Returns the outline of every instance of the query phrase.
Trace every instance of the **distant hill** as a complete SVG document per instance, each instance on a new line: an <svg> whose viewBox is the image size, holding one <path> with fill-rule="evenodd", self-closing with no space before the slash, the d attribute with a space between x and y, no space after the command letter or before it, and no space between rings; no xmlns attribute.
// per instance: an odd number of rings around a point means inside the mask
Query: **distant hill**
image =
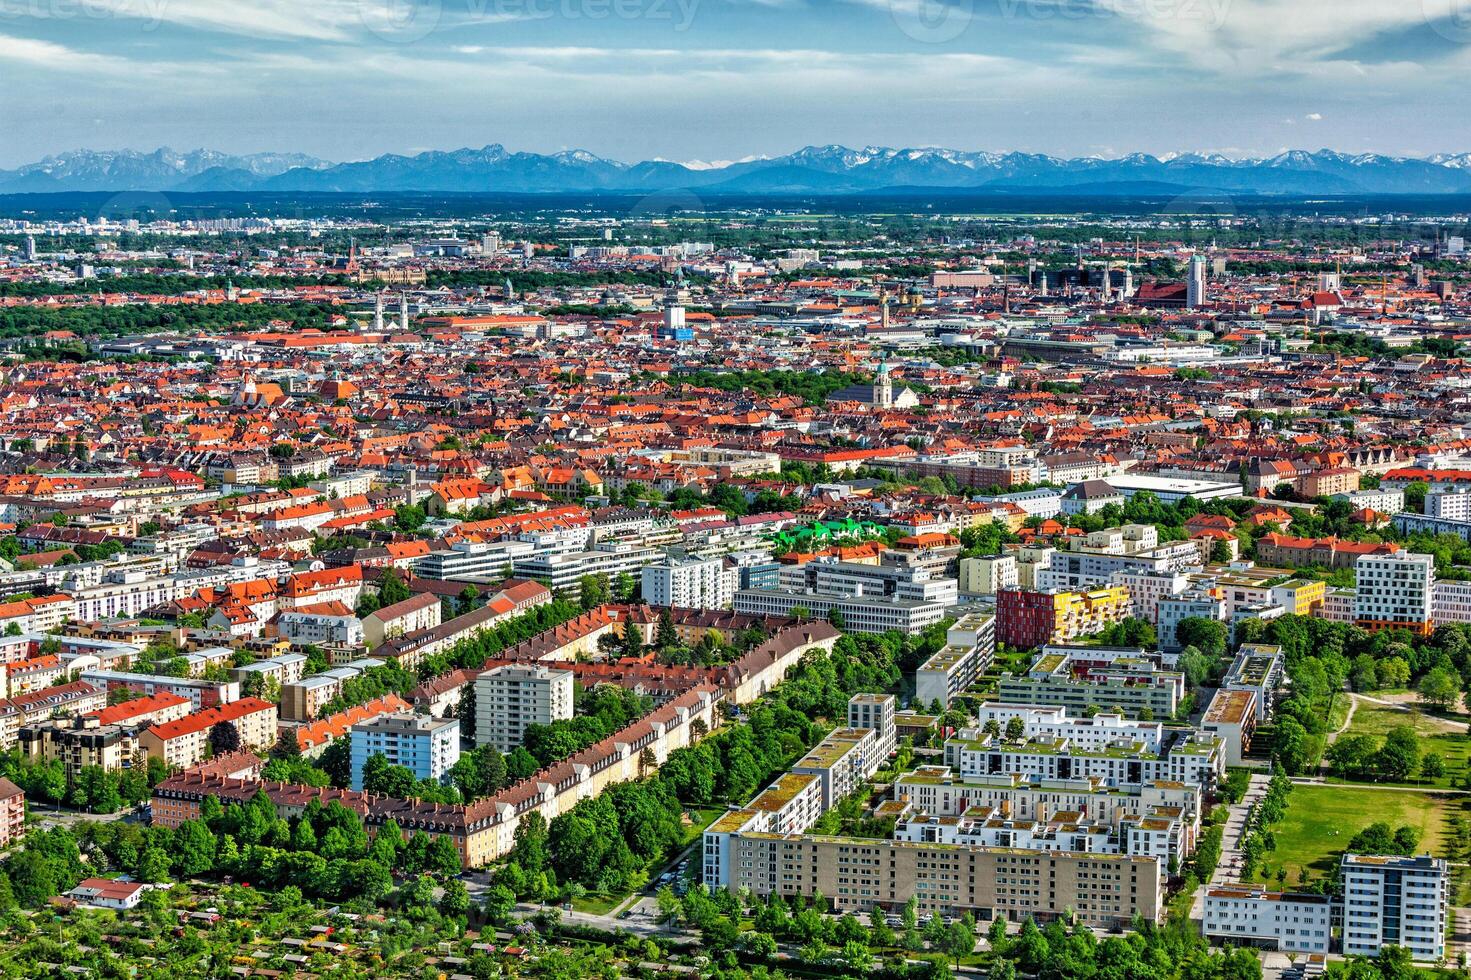
<svg viewBox="0 0 1471 980"><path fill-rule="evenodd" d="M1112 160L1090 157L1067 159L1035 154L971 152L937 148L811 146L786 155L717 166L690 166L666 161L618 162L580 150L543 154L509 151L497 143L481 148L426 152L410 156L389 154L365 161L333 164L300 154L270 153L236 156L205 150L177 153L166 148L151 152L78 150L0 173L0 194L91 191L274 192L578 193L583 192L647 193L682 190L751 195L804 193L853 194L901 190L909 194L935 190L1000 194L1031 193L1110 197L1141 193L1233 193L1266 196L1444 194L1471 193L1471 154L1443 154L1424 159L1318 151L1290 151L1268 158L1238 160L1210 154L1130 155Z"/></svg>

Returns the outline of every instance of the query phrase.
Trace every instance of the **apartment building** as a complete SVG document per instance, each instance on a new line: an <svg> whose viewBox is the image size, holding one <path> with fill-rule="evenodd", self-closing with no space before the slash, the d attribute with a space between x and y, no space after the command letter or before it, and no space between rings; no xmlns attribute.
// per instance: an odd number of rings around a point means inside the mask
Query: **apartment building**
<svg viewBox="0 0 1471 980"><path fill-rule="evenodd" d="M574 590L585 575L602 575L612 579L624 574L640 574L643 567L658 561L662 555L659 549L632 544L610 544L593 550L563 554L540 554L516 560L513 564L514 574L518 577L531 579L547 583L554 593Z"/></svg>
<svg viewBox="0 0 1471 980"><path fill-rule="evenodd" d="M694 609L726 609L732 605L739 575L738 570L723 558L702 559L669 552L660 562L642 567L641 595L644 602L654 606Z"/></svg>
<svg viewBox="0 0 1471 980"><path fill-rule="evenodd" d="M1025 649L1051 643L1064 643L1098 633L1111 624L1121 621L1131 615L1132 603L1128 590L1118 585L1084 592L1052 592L1016 589L1004 589L997 594L996 623L997 640L1010 646Z"/></svg>
<svg viewBox="0 0 1471 980"><path fill-rule="evenodd" d="M1400 552L1394 555L1364 556L1356 562L1355 617L1357 624L1370 630L1402 628L1427 635L1433 628L1433 609L1435 577L1434 559L1431 555Z"/></svg>
<svg viewBox="0 0 1471 980"><path fill-rule="evenodd" d="M1424 512L1426 516L1441 520L1461 522L1471 521L1471 489L1459 488L1457 490L1427 494L1424 501Z"/></svg>
<svg viewBox="0 0 1471 980"><path fill-rule="evenodd" d="M1204 902L1203 932L1207 939L1222 944L1257 946L1289 953L1326 954L1331 949L1333 900L1329 895L1270 891L1256 885L1213 885L1206 888Z"/></svg>
<svg viewBox="0 0 1471 980"><path fill-rule="evenodd" d="M313 604L282 612L276 618L274 624L279 634L297 646L315 645L325 647L361 649L367 641L363 623L348 606L339 602Z"/></svg>
<svg viewBox="0 0 1471 980"><path fill-rule="evenodd" d="M0 848L7 848L22 839L25 834L25 794L16 784L4 777L0 777Z"/></svg>
<svg viewBox="0 0 1471 980"><path fill-rule="evenodd" d="M172 694L188 699L195 711L230 703L239 698L239 683L234 681L221 682L192 678L185 678L97 669L81 671L80 679L108 691L126 689L146 697L164 693Z"/></svg>
<svg viewBox="0 0 1471 980"><path fill-rule="evenodd" d="M363 770L370 759L381 754L390 764L408 768L417 779L444 780L460 756L460 726L457 718L437 719L408 712L402 712L382 716L353 725L350 734L352 789L363 790Z"/></svg>
<svg viewBox="0 0 1471 980"><path fill-rule="evenodd" d="M1100 777L1049 779L1018 774L960 776L946 765L926 765L899 776L894 783L895 799L910 806L917 812L939 816L958 816L973 807L1003 809L1012 819L1045 821L1060 813L1085 813L1093 820L1113 826L1121 825L1125 818L1142 818L1164 812L1183 820L1188 848L1193 849L1202 816L1202 791L1199 786L1165 781L1122 787L1111 786Z"/></svg>
<svg viewBox="0 0 1471 980"><path fill-rule="evenodd" d="M831 809L848 796L860 789L888 756L880 751L878 730L866 728L840 728L830 733L816 746L791 767L792 774L813 776L818 780L821 805L824 812Z"/></svg>
<svg viewBox="0 0 1471 980"><path fill-rule="evenodd" d="M869 729L875 731L877 738L877 754L880 759L885 759L895 751L897 740L895 716L897 708L897 700L893 694L860 694L850 697L847 710L847 728L852 729Z"/></svg>
<svg viewBox="0 0 1471 980"><path fill-rule="evenodd" d="M481 673L475 680L476 712L476 739L478 745L491 745L501 752L509 752L521 743L527 726L531 724L549 724L553 721L574 717L574 674L570 671L537 664L498 667Z"/></svg>
<svg viewBox="0 0 1471 980"><path fill-rule="evenodd" d="M308 658L305 654L290 653L253 661L243 666L231 668L229 677L243 686L253 677L260 677L263 682L271 682L280 686L297 683L303 677Z"/></svg>
<svg viewBox="0 0 1471 980"><path fill-rule="evenodd" d="M812 896L820 891L838 911L861 913L874 907L900 908L913 896L922 915L958 916L970 911L983 921L993 919L1051 921L1071 910L1085 925L1105 928L1126 926L1137 917L1157 922L1164 906L1164 863L1152 856L1113 855L950 844L771 833L736 833L729 842L730 879L720 884L733 889L747 888L753 895Z"/></svg>
<svg viewBox="0 0 1471 980"><path fill-rule="evenodd" d="M439 597L427 591L377 610L362 619L363 638L369 647L373 649L391 639L440 626L442 611Z"/></svg>
<svg viewBox="0 0 1471 980"><path fill-rule="evenodd" d="M22 755L33 764L54 761L61 761L66 774L68 786L73 784L85 768L94 767L110 772L132 767L139 758L138 729L134 726L101 723L95 714L20 728L18 742Z"/></svg>
<svg viewBox="0 0 1471 980"><path fill-rule="evenodd" d="M151 726L139 735L139 749L144 756L161 759L167 766L183 768L194 765L207 757L210 730L217 724L226 722L232 724L239 734L242 747L255 751L264 751L274 745L278 736L278 714L276 705L253 696L194 713L182 719Z"/></svg>
<svg viewBox="0 0 1471 980"><path fill-rule="evenodd" d="M1427 856L1407 857L1345 854L1340 861L1340 877L1343 896L1343 954L1375 957L1384 946L1397 945L1407 949L1416 960L1433 961L1445 955L1445 929L1448 899L1449 869L1446 860Z"/></svg>
<svg viewBox="0 0 1471 980"><path fill-rule="evenodd" d="M1185 619L1200 618L1222 622L1226 620L1226 606L1223 600L1206 591L1193 590L1178 595L1162 596L1157 605L1156 635L1160 650L1167 653L1178 653L1185 645L1179 641L1177 631L1180 623Z"/></svg>
<svg viewBox="0 0 1471 980"><path fill-rule="evenodd" d="M947 631L946 645L927 659L915 672L915 697L927 706L936 701L948 709L952 698L968 689L994 660L996 639L995 616L987 613L970 613L956 621Z"/></svg>
<svg viewBox="0 0 1471 980"><path fill-rule="evenodd" d="M960 593L970 595L993 595L1003 589L1014 588L1020 584L1016 556L1005 554L960 559L958 563L958 589Z"/></svg>
<svg viewBox="0 0 1471 980"><path fill-rule="evenodd" d="M1079 714L1090 708L1097 710L1118 710L1129 716L1165 719L1173 717L1185 695L1185 678L1181 672L1164 669L1140 648L1078 647L1048 645L1043 648L1027 673L1020 676L1006 674L999 680L997 694L999 700L1020 704L1058 705Z"/></svg>

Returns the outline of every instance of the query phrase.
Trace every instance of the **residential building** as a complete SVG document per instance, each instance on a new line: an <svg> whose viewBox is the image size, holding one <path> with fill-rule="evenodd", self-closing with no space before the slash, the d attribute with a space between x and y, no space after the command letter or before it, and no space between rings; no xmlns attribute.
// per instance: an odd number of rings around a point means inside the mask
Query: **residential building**
<svg viewBox="0 0 1471 980"><path fill-rule="evenodd" d="M491 745L504 754L521 744L526 726L533 724L548 724L573 717L574 705L574 674L568 670L534 664L523 666L502 666L481 673L475 680L476 712L476 740L478 745Z"/></svg>
<svg viewBox="0 0 1471 980"><path fill-rule="evenodd" d="M363 771L369 760L377 755L383 755L389 764L408 768L418 780L446 780L450 769L460 757L460 724L457 718L437 719L408 712L384 715L352 725L350 736L352 789L363 790Z"/></svg>
<svg viewBox="0 0 1471 980"><path fill-rule="evenodd" d="M1168 719L1174 716L1186 693L1184 675L1177 671L1164 669L1140 648L1076 647L1048 645L1043 647L1028 672L1020 676L1005 674L998 682L997 697L1003 701L1021 704L1059 705L1078 715L1088 710L1120 712L1133 717Z"/></svg>
<svg viewBox="0 0 1471 980"><path fill-rule="evenodd" d="M1256 946L1288 953L1327 954L1331 947L1333 899L1330 895L1310 893L1272 892L1260 886L1227 884L1207 886L1204 899L1203 933L1209 941L1233 945Z"/></svg>
<svg viewBox="0 0 1471 980"><path fill-rule="evenodd" d="M929 657L915 672L915 698L927 706L937 701L948 710L952 698L970 688L994 659L996 641L995 616L987 613L967 613L947 630L946 645Z"/></svg>
<svg viewBox="0 0 1471 980"><path fill-rule="evenodd" d="M276 743L278 736L278 714L276 705L252 696L200 711L178 720L150 726L139 735L139 749L144 756L155 758L172 767L189 767L204 759L209 748L210 731L216 724L227 723L233 725L239 735L241 746L254 751L265 751Z"/></svg>
<svg viewBox="0 0 1471 980"><path fill-rule="evenodd" d="M377 610L362 619L363 637L370 649L375 648L392 639L422 630L433 629L441 624L441 604L437 595L425 592Z"/></svg>
<svg viewBox="0 0 1471 980"><path fill-rule="evenodd" d="M1342 950L1345 955L1376 957L1385 946L1396 945L1407 949L1417 961L1435 961L1446 954L1445 935L1448 902L1449 870L1447 860L1428 856L1406 857L1344 854L1339 865L1343 907Z"/></svg>
<svg viewBox="0 0 1471 980"><path fill-rule="evenodd" d="M723 558L702 559L670 552L661 561L643 567L641 593L644 602L654 606L696 609L725 609L732 605L739 575L737 569Z"/></svg>
<svg viewBox="0 0 1471 980"><path fill-rule="evenodd" d="M1109 625L1127 618L1132 611L1132 600L1126 587L1111 586L1084 592L1061 591L1055 592L1004 589L997 594L996 628L997 640L1010 646L1025 649L1051 643L1065 643L1100 632Z"/></svg>
<svg viewBox="0 0 1471 980"><path fill-rule="evenodd" d="M958 563L958 592L969 595L993 595L1003 589L1014 588L1019 584L1017 561L1013 555L1005 554L961 559Z"/></svg>
<svg viewBox="0 0 1471 980"><path fill-rule="evenodd" d="M1355 618L1358 625L1371 630L1380 629L1403 628L1425 635L1433 629L1433 605L1436 576L1433 556L1424 554L1400 553L1391 555L1361 557L1355 565Z"/></svg>

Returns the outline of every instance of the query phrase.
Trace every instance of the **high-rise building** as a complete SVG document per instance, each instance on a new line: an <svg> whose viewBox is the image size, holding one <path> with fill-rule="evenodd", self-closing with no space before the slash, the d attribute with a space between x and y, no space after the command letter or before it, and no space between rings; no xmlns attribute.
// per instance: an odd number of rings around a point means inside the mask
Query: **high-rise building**
<svg viewBox="0 0 1471 980"><path fill-rule="evenodd" d="M1344 854L1341 861L1341 879L1343 891L1343 954L1376 957L1384 946L1397 945L1409 951L1415 960L1432 961L1445 954L1445 924L1447 908L1448 862L1427 856L1409 857Z"/></svg>
<svg viewBox="0 0 1471 980"><path fill-rule="evenodd" d="M549 724L553 721L570 719L574 714L573 672L539 665L507 665L481 673L475 681L477 745L494 745L499 752L509 752L522 742L526 727L531 724Z"/></svg>
<svg viewBox="0 0 1471 980"><path fill-rule="evenodd" d="M457 718L437 719L408 712L382 716L353 726L350 735L352 790L363 790L363 769L374 755L383 755L390 764L408 768L417 779L444 780L460 755L460 724Z"/></svg>
<svg viewBox="0 0 1471 980"><path fill-rule="evenodd" d="M1361 556L1355 564L1356 579L1354 615L1357 624L1369 629L1405 628L1424 634L1431 630L1435 571L1433 556L1399 551L1393 554Z"/></svg>
<svg viewBox="0 0 1471 980"><path fill-rule="evenodd" d="M642 599L653 606L695 609L724 609L730 606L734 597L738 576L737 570L722 558L700 559L670 553L659 563L642 568Z"/></svg>
<svg viewBox="0 0 1471 980"><path fill-rule="evenodd" d="M32 262L36 261L37 254L36 245L34 237L28 235L25 239L24 244L23 257L26 262Z"/></svg>

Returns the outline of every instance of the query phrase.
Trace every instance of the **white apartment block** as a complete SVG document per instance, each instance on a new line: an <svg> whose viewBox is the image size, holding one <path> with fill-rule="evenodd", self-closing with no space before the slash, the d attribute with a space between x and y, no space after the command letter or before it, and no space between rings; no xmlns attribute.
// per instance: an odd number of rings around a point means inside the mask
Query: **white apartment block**
<svg viewBox="0 0 1471 980"><path fill-rule="evenodd" d="M1437 580L1433 588L1432 617L1436 625L1448 623L1471 623L1471 581Z"/></svg>
<svg viewBox="0 0 1471 980"><path fill-rule="evenodd" d="M947 709L952 698L968 689L993 660L995 652L995 616L982 613L973 613L961 618L947 630L946 645L926 660L915 672L915 697L927 706L937 700Z"/></svg>
<svg viewBox="0 0 1471 980"><path fill-rule="evenodd" d="M1405 507L1404 490L1381 488L1377 489L1363 489L1347 493L1333 495L1334 500L1347 500L1356 510L1365 509L1392 516L1403 511ZM1427 496L1427 509L1430 503Z"/></svg>
<svg viewBox="0 0 1471 980"><path fill-rule="evenodd" d="M1205 894L1203 932L1207 939L1235 945L1259 945L1289 953L1327 954L1331 938L1332 897L1326 895L1273 892L1251 885L1208 886Z"/></svg>
<svg viewBox="0 0 1471 980"><path fill-rule="evenodd" d="M958 588L961 593L973 595L993 595L1001 589L1016 588L1019 584L1019 574L1016 558L1010 554L974 557L960 560L958 564Z"/></svg>
<svg viewBox="0 0 1471 980"><path fill-rule="evenodd" d="M1159 620L1161 599L1177 597L1186 592L1190 585L1189 577L1179 572L1166 570L1121 570L1111 574L1108 585L1121 585L1129 589L1132 606L1132 616L1156 625Z"/></svg>
<svg viewBox="0 0 1471 980"><path fill-rule="evenodd" d="M642 568L642 598L644 602L657 607L696 609L727 609L732 604L739 579L738 570L721 558L700 559L670 553L660 562Z"/></svg>
<svg viewBox="0 0 1471 980"><path fill-rule="evenodd" d="M1433 589L1435 582L1434 558L1429 555L1400 552L1392 555L1365 555L1356 561L1355 620L1363 626L1425 628L1432 620Z"/></svg>
<svg viewBox="0 0 1471 980"><path fill-rule="evenodd" d="M847 713L847 727L851 729L872 729L877 733L880 758L886 758L895 751L897 740L895 716L898 702L893 694L860 694L850 697Z"/></svg>
<svg viewBox="0 0 1471 980"><path fill-rule="evenodd" d="M1447 861L1427 856L1407 857L1343 854L1340 871L1343 893L1343 954L1373 957L1386 945L1397 945L1409 950L1415 960L1432 961L1444 955L1449 872Z"/></svg>
<svg viewBox="0 0 1471 980"><path fill-rule="evenodd" d="M507 665L481 673L475 680L477 745L492 745L503 754L521 744L526 727L531 724L549 724L553 721L574 717L573 672L539 665Z"/></svg>
<svg viewBox="0 0 1471 980"><path fill-rule="evenodd" d="M1471 492L1463 488L1438 493L1426 494L1424 508L1425 515L1439 519L1459 521L1471 521Z"/></svg>
<svg viewBox="0 0 1471 980"><path fill-rule="evenodd" d="M1156 604L1156 633L1160 649L1165 652L1178 652L1185 646L1178 640L1177 629L1182 620L1192 618L1201 618L1224 622L1226 618L1226 606L1224 601L1204 591L1191 591L1178 595L1160 596Z"/></svg>
<svg viewBox="0 0 1471 980"><path fill-rule="evenodd" d="M800 834L812 825L823 813L821 780L810 774L784 773L744 809L727 812L708 827L703 836L703 879L712 890L728 886L735 879L735 870L731 864L731 837L744 833L784 835Z"/></svg>
<svg viewBox="0 0 1471 980"><path fill-rule="evenodd" d="M277 618L275 625L280 634L295 645L302 646L310 645L352 647L361 647L366 643L363 623L356 615L314 612L309 608L282 612Z"/></svg>

